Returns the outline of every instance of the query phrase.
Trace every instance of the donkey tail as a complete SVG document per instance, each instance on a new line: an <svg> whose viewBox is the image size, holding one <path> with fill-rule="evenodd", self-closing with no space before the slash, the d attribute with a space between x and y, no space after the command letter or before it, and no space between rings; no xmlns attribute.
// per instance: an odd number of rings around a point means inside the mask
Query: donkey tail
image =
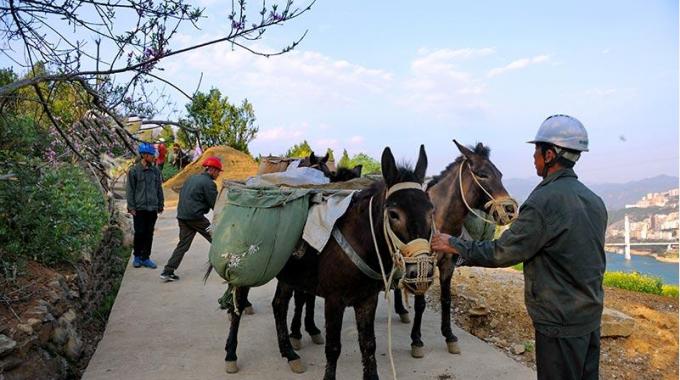
<svg viewBox="0 0 680 380"><path fill-rule="evenodd" d="M213 267L211 263L208 263L206 272L203 277L204 285L207 283L208 278L210 275L213 269Z"/></svg>

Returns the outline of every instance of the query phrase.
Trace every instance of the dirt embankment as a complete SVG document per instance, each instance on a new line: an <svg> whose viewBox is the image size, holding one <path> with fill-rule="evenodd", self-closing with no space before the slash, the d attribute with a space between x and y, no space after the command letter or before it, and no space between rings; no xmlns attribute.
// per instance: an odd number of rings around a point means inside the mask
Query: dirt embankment
<svg viewBox="0 0 680 380"><path fill-rule="evenodd" d="M627 314L635 320L635 328L630 336L623 338L602 338L601 345L600 372L603 379L678 379L678 299L605 287L605 306ZM457 268L453 281L453 313L456 324L476 336L504 350L513 358L535 368L534 331L523 301L523 277L521 273L508 269ZM433 308L439 308L439 289L435 288L430 294L428 301ZM512 354L520 351L525 351L520 354Z"/></svg>

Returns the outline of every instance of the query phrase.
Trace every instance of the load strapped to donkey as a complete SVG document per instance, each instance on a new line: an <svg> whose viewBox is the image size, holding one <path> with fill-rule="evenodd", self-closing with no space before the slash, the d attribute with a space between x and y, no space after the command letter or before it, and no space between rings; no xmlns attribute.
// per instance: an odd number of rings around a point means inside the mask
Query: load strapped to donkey
<svg viewBox="0 0 680 380"><path fill-rule="evenodd" d="M225 181L215 206L213 239L209 255L210 262L218 274L229 283L229 288L219 302L222 308L232 310L234 306L233 290L238 287L254 287L266 284L278 274L291 256L304 254L307 243L320 252L331 236L334 222L344 214L354 192L368 187L375 181L368 176L340 183L323 183L315 174L302 180L299 176L285 176L285 172L266 174L252 178L246 183ZM310 168L307 174L319 171ZM304 182L313 184L299 185Z"/></svg>

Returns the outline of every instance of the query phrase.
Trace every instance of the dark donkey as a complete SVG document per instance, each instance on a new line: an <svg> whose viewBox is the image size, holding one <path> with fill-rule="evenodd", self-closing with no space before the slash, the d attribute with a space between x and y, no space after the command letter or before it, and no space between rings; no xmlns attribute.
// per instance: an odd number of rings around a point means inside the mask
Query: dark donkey
<svg viewBox="0 0 680 380"><path fill-rule="evenodd" d="M355 310L359 340L362 357L364 379L378 379L375 355L376 350L374 323L379 291L384 289L384 280L370 277L355 264L357 257L371 271L388 275L394 264L393 257L400 261L400 252L415 251L419 255L429 255L429 241L431 234L433 207L427 195L420 187L424 179L427 163L425 151L421 145L419 158L414 171L396 165L390 149L386 148L382 156L382 169L384 180L378 182L368 189L356 193L347 212L336 224L336 228L344 238L343 247L350 248L347 254L335 239L331 239L319 255L309 252L300 259L291 259L277 277L279 281L272 304L275 316L279 347L282 356L287 359L292 370L299 373L305 371L300 359L292 348L289 338L286 319L288 307L293 290L300 290L319 295L325 299L326 339L326 367L324 379L328 380L336 378L336 366L341 350L340 338L344 309L351 305ZM232 320L226 348L227 372L237 372L236 359L237 335L240 317L232 311ZM431 284L433 266L431 260L429 265L407 264L404 269L406 280L427 278ZM241 308L239 293L237 289L237 308ZM390 244L401 248L395 250L389 248ZM409 242L405 246L401 241Z"/></svg>
<svg viewBox="0 0 680 380"><path fill-rule="evenodd" d="M502 174L489 159L489 148L480 143L472 150L454 141L462 155L429 182L427 192L435 206L435 224L440 231L455 236L460 236L464 218L473 209L483 209L488 211L496 224L504 225L509 223L517 216L517 204L508 194L501 181ZM456 257L449 255L439 255L437 264L440 274L441 300L441 332L446 340L448 351L453 354L461 353L457 343L458 339L453 333L451 327L451 280L454 272ZM412 342L411 353L414 358L424 357L424 344L421 338L421 323L426 304L424 295L416 295L414 304L415 314L411 335ZM400 291L395 290L395 311L399 314L403 322L408 323L408 311L404 308Z"/></svg>
<svg viewBox="0 0 680 380"><path fill-rule="evenodd" d="M296 350L302 349L302 331L301 333L303 307L305 312L304 321L304 325L305 329L315 344L324 344L325 342L320 330L315 324L314 317L316 297L314 293L310 293L299 291L294 291L294 312L290 327L290 337L292 346ZM336 171L330 173L330 182L344 182L361 176L362 165L358 165L351 169L343 167L339 167Z"/></svg>

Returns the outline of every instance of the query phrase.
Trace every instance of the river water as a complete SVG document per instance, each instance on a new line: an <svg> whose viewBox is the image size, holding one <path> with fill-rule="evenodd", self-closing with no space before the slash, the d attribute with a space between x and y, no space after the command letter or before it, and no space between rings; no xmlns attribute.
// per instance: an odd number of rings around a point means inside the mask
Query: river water
<svg viewBox="0 0 680 380"><path fill-rule="evenodd" d="M661 278L664 284L671 284L678 285L679 277L678 263L667 263L661 262L650 256L642 256L632 255L631 260L625 260L624 255L607 252L607 261L606 270L611 272L615 271L622 272L638 272L642 274L649 275Z"/></svg>

